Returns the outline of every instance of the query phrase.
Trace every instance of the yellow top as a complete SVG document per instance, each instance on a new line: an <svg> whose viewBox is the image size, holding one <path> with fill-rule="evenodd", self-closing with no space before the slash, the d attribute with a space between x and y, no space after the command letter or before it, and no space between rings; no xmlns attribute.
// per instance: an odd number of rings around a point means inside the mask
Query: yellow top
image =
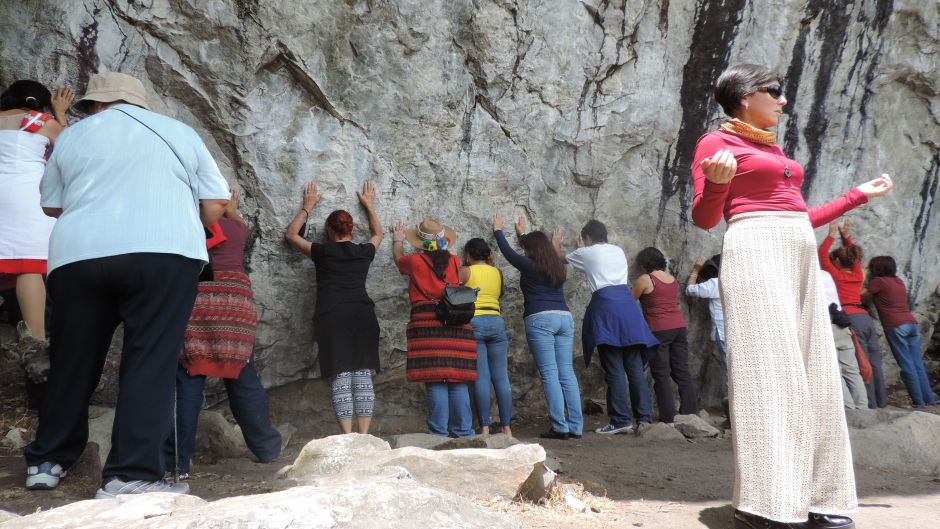
<svg viewBox="0 0 940 529"><path fill-rule="evenodd" d="M500 310L499 299L502 288L502 279L501 272L496 267L486 264L477 264L469 266L470 276L466 282L465 286L479 289L475 306L475 316L486 315L500 315Z"/></svg>

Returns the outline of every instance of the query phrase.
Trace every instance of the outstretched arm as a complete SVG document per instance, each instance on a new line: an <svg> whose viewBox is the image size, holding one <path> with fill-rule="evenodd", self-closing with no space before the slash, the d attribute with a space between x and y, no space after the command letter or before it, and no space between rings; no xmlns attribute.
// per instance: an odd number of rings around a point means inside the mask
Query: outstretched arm
<svg viewBox="0 0 940 529"><path fill-rule="evenodd" d="M858 206L866 203L871 199L886 195L894 186L893 181L888 174L882 174L882 176L867 182L849 191L842 196L827 203L809 210L810 222L814 228L830 222Z"/></svg>
<svg viewBox="0 0 940 529"><path fill-rule="evenodd" d="M285 239L291 246L300 251L309 258L311 255L311 243L299 234L301 228L306 222L310 213L317 203L321 200L322 196L318 191L315 182L311 181L305 187L303 193L303 205L301 209L295 216L287 228L285 235Z"/></svg>
<svg viewBox="0 0 940 529"><path fill-rule="evenodd" d="M405 239L405 226L403 222L399 222L394 226L393 239L393 262L397 265L404 256L403 244Z"/></svg>
<svg viewBox="0 0 940 529"><path fill-rule="evenodd" d="M704 266L705 260L699 257L694 264L687 283L690 286L697 284L698 275L701 270Z"/></svg>
<svg viewBox="0 0 940 529"><path fill-rule="evenodd" d="M384 237L383 229L374 207L375 191L375 185L371 180L364 183L363 192L357 192L360 203L366 211L368 217L369 227L371 235L370 242L377 250Z"/></svg>

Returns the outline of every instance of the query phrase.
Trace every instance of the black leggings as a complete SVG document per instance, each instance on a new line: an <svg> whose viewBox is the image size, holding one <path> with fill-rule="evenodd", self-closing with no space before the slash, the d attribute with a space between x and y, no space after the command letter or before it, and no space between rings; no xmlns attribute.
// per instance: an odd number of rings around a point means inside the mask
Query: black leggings
<svg viewBox="0 0 940 529"><path fill-rule="evenodd" d="M688 353L687 328L681 328L652 332L661 343L653 351L649 363L653 380L660 422L673 423L676 412L672 383L670 379L675 382L678 387L680 399L680 414L697 414L697 392L688 367Z"/></svg>

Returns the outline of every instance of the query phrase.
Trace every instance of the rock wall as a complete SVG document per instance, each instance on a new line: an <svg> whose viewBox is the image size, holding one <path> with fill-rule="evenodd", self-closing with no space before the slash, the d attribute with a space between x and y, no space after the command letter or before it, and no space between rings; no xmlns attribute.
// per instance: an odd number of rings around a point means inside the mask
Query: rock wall
<svg viewBox="0 0 940 529"><path fill-rule="evenodd" d="M936 195L940 181L940 73L940 12L933 3L916 0L862 0L850 2L759 0L584 0L306 0L78 0L63 2L44 1L0 3L0 84L31 77L52 86L68 82L82 92L92 71L119 70L142 78L154 109L190 123L201 133L228 179L244 192L243 212L252 227L247 257L261 315L256 351L262 378L271 387L278 414L330 420L330 407L317 371L311 321L316 287L312 265L282 243L283 229L299 207L302 183L317 179L326 197L312 215L311 232L319 238L327 211L349 208L360 222L357 237L367 236L354 191L368 178L380 188L379 213L386 226L432 214L455 226L461 239L488 235L492 214L525 215L534 228L562 227L571 239L586 220L596 217L607 223L613 240L631 256L646 245L658 245L671 258L670 269L684 280L695 258L719 252L723 227L704 232L690 224L690 162L696 139L722 119L710 93L715 78L728 64L747 61L767 64L784 74L789 106L778 130L784 149L806 165L806 201L814 206L884 171L896 176L897 189L889 197L850 214L868 256L886 253L896 256L924 333L930 333L939 310L931 292L940 281ZM377 256L368 283L381 321L383 374L379 379L380 414L419 426L424 412L421 390L404 382L406 302L405 282L393 268L388 240ZM544 411L536 370L525 345L516 272L503 262L510 289L503 303L511 335L511 373L519 415ZM689 303L693 371L699 376L703 404L717 404L720 384L716 351L708 339L705 306ZM574 272L566 289L577 320L590 296L582 277ZM599 366L580 372L585 394L596 393L603 383Z"/></svg>

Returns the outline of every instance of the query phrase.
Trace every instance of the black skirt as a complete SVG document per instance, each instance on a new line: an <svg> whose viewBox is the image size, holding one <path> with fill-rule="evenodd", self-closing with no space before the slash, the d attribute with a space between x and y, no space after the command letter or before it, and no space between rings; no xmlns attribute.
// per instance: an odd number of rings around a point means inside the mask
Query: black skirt
<svg viewBox="0 0 940 529"><path fill-rule="evenodd" d="M318 349L318 359L321 375L326 378L345 372L369 369L378 372L380 368L378 352L379 328L373 305L369 303L341 303L314 317L314 334Z"/></svg>

